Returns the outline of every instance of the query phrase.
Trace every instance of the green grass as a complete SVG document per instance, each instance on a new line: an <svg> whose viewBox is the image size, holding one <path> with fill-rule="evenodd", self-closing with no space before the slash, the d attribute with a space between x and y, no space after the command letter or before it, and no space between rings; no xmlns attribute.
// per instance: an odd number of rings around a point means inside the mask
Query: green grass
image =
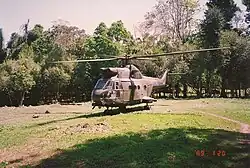
<svg viewBox="0 0 250 168"><path fill-rule="evenodd" d="M249 145L240 143L240 141L250 139L244 134L239 133L240 128L239 124L216 117L199 113L204 112L214 113L238 120L242 121L246 121L244 112L248 107L249 100L205 99L200 100L180 100L168 101L160 100L156 106L152 111L114 115L103 115L97 111L93 114L68 114L64 116L53 115L53 111L50 115L41 115L37 120L18 122L14 124L8 124L0 126L0 156L2 151L20 151L20 156L12 160L12 157L1 160L0 167L11 166L20 166L33 167L31 163L27 163L25 157L22 157L22 151L30 150L34 153L41 153L38 157L40 161L36 164L39 167L133 167L240 167L247 167L249 162L250 152ZM197 157L194 152L199 149L211 152L214 150L223 150L227 153L225 157L211 156ZM45 155L50 152L57 152L55 156ZM239 114L234 112L239 110ZM247 112L245 116L250 116ZM228 113L224 113L227 109Z"/></svg>
<svg viewBox="0 0 250 168"><path fill-rule="evenodd" d="M61 153L51 158L43 160L37 167L51 167L55 166L60 167L76 167L81 166L89 168L102 167L132 167L136 168L155 167L191 167L246 167L249 162L249 149L247 145L240 145L238 141L239 138L247 138L243 135L238 133L222 130L189 128L171 128L167 129L161 129L150 131L146 133L128 133L124 135L118 135L102 138L90 140L85 143L74 145L73 148L61 151ZM224 150L227 154L224 156L209 156L207 152L211 152L214 150ZM207 151L203 157L195 156L195 150L203 150Z"/></svg>
<svg viewBox="0 0 250 168"><path fill-rule="evenodd" d="M66 118L62 120L50 122L43 122L31 125L25 126L18 126L14 127L6 126L1 128L0 141L0 149L21 145L33 138L39 139L44 139L51 140L58 148L62 148L67 147L71 144L74 144L78 142L82 142L90 138L114 135L115 134L120 134L128 132L133 132L148 131L153 129L172 128L188 127L205 128L212 128L230 130L237 131L241 128L238 124L232 123L221 119L215 118L211 116L207 116L195 114L122 114L124 115L107 116L90 118L86 118L86 115L81 115L74 118ZM74 130L79 124L82 125L86 124L86 123L92 126L99 123L107 123L110 128L106 131L104 133L100 132L79 132Z"/></svg>
<svg viewBox="0 0 250 168"><path fill-rule="evenodd" d="M240 121L244 123L250 124L250 101L249 99L243 100L245 99L203 99L202 101L209 104L201 109L201 111L206 112L217 114L232 119Z"/></svg>

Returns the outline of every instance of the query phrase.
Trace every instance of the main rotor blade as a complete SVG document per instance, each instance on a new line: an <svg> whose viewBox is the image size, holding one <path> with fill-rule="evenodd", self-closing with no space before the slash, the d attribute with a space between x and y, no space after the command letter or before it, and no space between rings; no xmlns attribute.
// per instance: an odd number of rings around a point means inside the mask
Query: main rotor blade
<svg viewBox="0 0 250 168"><path fill-rule="evenodd" d="M97 55L101 57L112 58L123 59L127 59L125 58L126 56L124 55ZM129 56L127 56L127 57L128 57Z"/></svg>
<svg viewBox="0 0 250 168"><path fill-rule="evenodd" d="M166 75L184 75L188 73L186 73L169 73Z"/></svg>
<svg viewBox="0 0 250 168"><path fill-rule="evenodd" d="M149 60L154 61L156 59L148 58L141 58L133 57L130 59L143 60Z"/></svg>
<svg viewBox="0 0 250 168"><path fill-rule="evenodd" d="M143 55L133 56L130 58L145 58L150 57L165 56L173 55L184 54L199 52L212 51L227 49L230 49L230 47L221 47L223 48L218 48L202 49L197 50L185 51L179 51L167 53L160 54L148 55Z"/></svg>
<svg viewBox="0 0 250 168"><path fill-rule="evenodd" d="M84 62L100 62L107 61L116 60L119 58L111 58L107 59L95 59L83 60L79 60L65 61L61 61L51 62L54 63L74 63L75 62L79 63Z"/></svg>

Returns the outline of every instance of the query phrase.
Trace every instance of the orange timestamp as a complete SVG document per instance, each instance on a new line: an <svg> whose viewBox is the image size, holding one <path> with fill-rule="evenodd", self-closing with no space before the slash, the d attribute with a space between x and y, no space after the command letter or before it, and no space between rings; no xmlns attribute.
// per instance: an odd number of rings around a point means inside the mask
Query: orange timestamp
<svg viewBox="0 0 250 168"><path fill-rule="evenodd" d="M210 151L206 150L195 150L195 156L199 157L210 156L216 156L221 157L226 156L226 152L223 150L214 150Z"/></svg>

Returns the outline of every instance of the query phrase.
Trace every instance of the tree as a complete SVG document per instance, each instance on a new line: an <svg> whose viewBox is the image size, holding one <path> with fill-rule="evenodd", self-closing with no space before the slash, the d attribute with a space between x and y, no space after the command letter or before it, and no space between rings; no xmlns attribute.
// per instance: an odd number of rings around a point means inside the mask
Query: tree
<svg viewBox="0 0 250 168"><path fill-rule="evenodd" d="M159 44L158 46L157 44L157 40L154 36L147 34L141 39L137 39L132 47L133 47L133 54L137 54L141 55L148 54L156 54L161 52L162 51ZM132 61L133 64L137 65L140 70L141 70L143 74L151 76L154 76L163 75L161 74L163 70L161 69L164 64L163 60L165 59L161 58L158 58L155 60L132 60Z"/></svg>
<svg viewBox="0 0 250 168"><path fill-rule="evenodd" d="M23 25L22 24L22 28L23 34L21 35L15 32L16 33L12 33L10 39L7 44L7 58L10 59L18 59L18 56L22 49L25 45L25 44L29 44L30 45L32 41L30 40L32 39L28 39L30 30L29 32L29 29L28 31L29 19L28 22Z"/></svg>
<svg viewBox="0 0 250 168"><path fill-rule="evenodd" d="M62 47L67 50L71 50L70 49L75 42L81 38L85 38L86 37L85 30L79 28L75 26L70 26L66 24L59 20L60 21L55 21L53 26L52 27L49 31L49 33L54 42Z"/></svg>
<svg viewBox="0 0 250 168"><path fill-rule="evenodd" d="M65 92L66 88L70 85L70 83L73 73L74 73L75 63L69 63L51 64L51 62L56 61L64 61L75 60L75 57L69 54L65 49L60 46L55 44L52 49L48 56L48 57L45 62L45 65L43 66L41 80L40 84L42 85L41 88L45 95L46 96L50 97L51 96L57 100L55 101L59 101L61 97L61 94ZM47 95L45 94L50 94L51 95Z"/></svg>
<svg viewBox="0 0 250 168"><path fill-rule="evenodd" d="M196 0L159 0L152 11L147 13L145 17L146 21L144 22L145 26L150 32L155 32L153 33L157 35L162 34L167 35L171 40L183 43L187 36L189 35L195 30L196 26L196 21L194 16L196 13L198 9L198 1Z"/></svg>
<svg viewBox="0 0 250 168"><path fill-rule="evenodd" d="M22 48L24 44L24 42L25 42L23 37L17 33L12 33L10 39L7 44L7 58L10 59L18 59L18 55Z"/></svg>
<svg viewBox="0 0 250 168"><path fill-rule="evenodd" d="M2 29L0 27L0 64L4 61L6 57L6 53L4 49L4 44L3 46L4 41Z"/></svg>
<svg viewBox="0 0 250 168"><path fill-rule="evenodd" d="M120 43L125 37L124 33L128 32L123 26L122 22L114 22L109 29L104 23L100 23L96 29L93 36L86 39L83 43L82 47L78 47L83 53L79 59L85 59L106 58L108 54L112 56L114 55L118 55L123 52L124 45ZM83 93L85 96L85 100L89 100L91 91L95 83L99 78L101 73L100 68L102 67L117 66L117 61L112 61L111 62L107 62L85 63L81 63L76 66L73 77L74 88L82 91L78 92L76 96L80 98Z"/></svg>
<svg viewBox="0 0 250 168"><path fill-rule="evenodd" d="M249 43L247 38L239 36L236 32L232 31L224 31L220 40L221 41L221 45L225 46L233 46L230 50L230 52L226 51L225 50L221 56L222 56L222 60L220 70L221 75L225 82L225 83L229 89L230 87L234 95L234 90L239 89L239 91L243 87L245 89L249 87L249 57ZM223 89L225 89L225 86L223 86Z"/></svg>
<svg viewBox="0 0 250 168"><path fill-rule="evenodd" d="M108 30L108 28L104 22L101 22L97 27L94 32L94 35L100 35L107 36Z"/></svg>
<svg viewBox="0 0 250 168"><path fill-rule="evenodd" d="M210 1L205 4L209 7L207 8L212 8L217 7L221 12L225 21L223 27L223 29L231 29L232 27L231 23L232 19L236 14L234 14L238 11L240 11L240 8L235 4L234 0L208 0Z"/></svg>
<svg viewBox="0 0 250 168"><path fill-rule="evenodd" d="M49 54L52 50L55 45L53 39L51 37L49 32L47 31L45 31L40 34L39 32L39 35L36 35L36 40L32 42L32 44L31 45L35 53L35 59L34 57L35 62L39 62L42 66L45 64L45 60L48 58Z"/></svg>
<svg viewBox="0 0 250 168"><path fill-rule="evenodd" d="M38 38L42 36L44 31L43 29L44 29L42 25L38 24L36 24L32 30L27 32L27 42L29 45L33 42L37 40Z"/></svg>
<svg viewBox="0 0 250 168"><path fill-rule="evenodd" d="M132 36L130 32L128 31L127 30L124 26L123 22L120 19L119 21L112 23L110 28L108 30L107 34L110 39L114 42L123 43L123 44L127 42L132 39Z"/></svg>
<svg viewBox="0 0 250 168"><path fill-rule="evenodd" d="M20 53L22 56L17 60L8 60L1 65L0 83L2 91L7 92L8 96L14 98L17 98L18 104L18 105L22 106L25 98L25 94L29 92L36 83L36 78L39 73L40 69L39 65L38 65L33 61L32 57L32 52L28 51L28 49L23 49Z"/></svg>
<svg viewBox="0 0 250 168"><path fill-rule="evenodd" d="M203 48L215 48L220 46L220 34L224 24L224 21L223 16L221 12L218 8L214 6L213 8L208 8L208 9L205 13L205 19L202 21L201 26L200 36L201 38L201 43L200 43ZM210 97L211 93L211 87L210 87L212 76L216 74L218 65L220 64L220 58L218 52L212 52L210 53L206 53L201 55L203 58L204 63L205 67L203 67L206 73L206 92ZM200 78L201 80L201 75Z"/></svg>

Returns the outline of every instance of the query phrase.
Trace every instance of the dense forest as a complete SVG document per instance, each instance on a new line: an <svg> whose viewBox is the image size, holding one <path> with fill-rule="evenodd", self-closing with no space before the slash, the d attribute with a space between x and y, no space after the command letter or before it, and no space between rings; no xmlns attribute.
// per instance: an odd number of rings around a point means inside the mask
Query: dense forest
<svg viewBox="0 0 250 168"><path fill-rule="evenodd" d="M22 33L13 32L9 40L3 39L3 29L0 30L0 106L36 105L49 103L60 102L67 100L72 102L89 101L92 89L95 83L100 76L100 68L110 66L118 66L118 62L84 63L73 63L51 64L52 61L83 59L105 58L109 55L144 54L153 54L183 50L188 50L204 48L212 48L226 46L231 46L229 50L216 51L207 53L202 53L179 55L168 57L160 57L153 61L134 61L133 64L137 65L144 74L150 76L159 76L167 69L172 72L185 73L185 75L175 76L173 82L182 84L185 83L194 90L199 97L203 88L207 97L211 96L212 89L219 89L222 97L227 97L226 91L230 90L232 97L247 97L249 93L247 88L250 88L250 13L250 0L243 0L242 2L247 8L245 13L239 8L233 0L209 0L206 4L207 7L202 20L195 19L200 7L197 0L163 0L157 1L155 6L145 16L145 20L138 26L137 30L141 35L136 37L126 29L121 20L113 23L109 26L102 22L97 27L92 35L86 34L85 30L65 23L61 21L55 21L52 27L46 30L38 23L34 27L30 28L28 23L24 24ZM8 45L3 45L5 41Z"/></svg>

